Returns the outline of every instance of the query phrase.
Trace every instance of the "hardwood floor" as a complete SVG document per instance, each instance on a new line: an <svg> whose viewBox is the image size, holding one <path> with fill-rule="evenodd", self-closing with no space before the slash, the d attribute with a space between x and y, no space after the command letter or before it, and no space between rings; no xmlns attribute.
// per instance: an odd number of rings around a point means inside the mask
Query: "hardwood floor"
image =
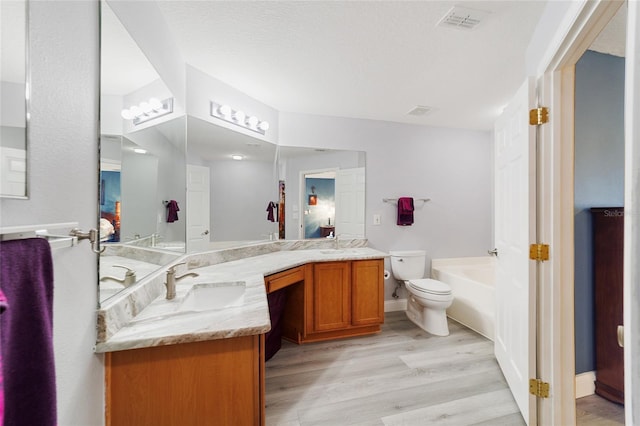
<svg viewBox="0 0 640 426"><path fill-rule="evenodd" d="M451 334L446 337L436 337L424 332L408 320L403 312L387 312L382 333L372 336L309 344L300 346L284 341L282 348L266 365L266 424L284 426L329 425L333 426L352 425L455 425L516 426L525 424L493 355L494 343L450 319L449 324ZM577 425L584 426L624 425L624 407L593 395L576 400Z"/></svg>
<svg viewBox="0 0 640 426"><path fill-rule="evenodd" d="M576 400L577 425L582 426L606 426L625 425L624 406L609 401L597 395L591 395Z"/></svg>
<svg viewBox="0 0 640 426"><path fill-rule="evenodd" d="M381 333L373 336L302 345L283 342L283 347L266 365L266 425L300 426L313 425L505 425L525 425L493 354L493 342L450 320L450 336L438 338L423 331L409 321L403 312L390 312L385 314L385 323Z"/></svg>

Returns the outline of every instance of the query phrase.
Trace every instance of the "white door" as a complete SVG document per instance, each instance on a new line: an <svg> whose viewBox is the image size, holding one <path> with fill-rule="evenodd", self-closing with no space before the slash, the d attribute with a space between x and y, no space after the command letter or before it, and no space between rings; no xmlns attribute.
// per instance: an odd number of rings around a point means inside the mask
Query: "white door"
<svg viewBox="0 0 640 426"><path fill-rule="evenodd" d="M535 378L536 366L536 340L535 317L536 289L535 262L529 259L529 244L535 242L535 201L536 197L535 178L535 127L528 124L528 113L534 98L534 83L531 78L522 86L496 122L494 131L495 173L495 214L494 218L495 244L498 251L496 266L496 309L495 354L513 395L527 424L536 424L536 398L529 393L529 378Z"/></svg>
<svg viewBox="0 0 640 426"><path fill-rule="evenodd" d="M365 204L365 168L354 168L352 169L341 169L336 172L335 189L335 227L336 235L349 238L363 238L365 234L364 214Z"/></svg>
<svg viewBox="0 0 640 426"><path fill-rule="evenodd" d="M0 195L22 197L26 196L26 150L6 147L0 147Z"/></svg>
<svg viewBox="0 0 640 426"><path fill-rule="evenodd" d="M190 252L206 250L210 240L210 170L206 167L191 165L187 165L187 251Z"/></svg>

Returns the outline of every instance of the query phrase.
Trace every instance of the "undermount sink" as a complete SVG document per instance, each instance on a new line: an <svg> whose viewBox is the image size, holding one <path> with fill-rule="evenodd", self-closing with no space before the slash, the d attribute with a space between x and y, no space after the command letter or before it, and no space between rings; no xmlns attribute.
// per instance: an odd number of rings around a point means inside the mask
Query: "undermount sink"
<svg viewBox="0 0 640 426"><path fill-rule="evenodd" d="M243 305L246 287L246 283L242 281L237 282L210 283L194 285L185 297L179 309L181 311L199 311L216 310Z"/></svg>

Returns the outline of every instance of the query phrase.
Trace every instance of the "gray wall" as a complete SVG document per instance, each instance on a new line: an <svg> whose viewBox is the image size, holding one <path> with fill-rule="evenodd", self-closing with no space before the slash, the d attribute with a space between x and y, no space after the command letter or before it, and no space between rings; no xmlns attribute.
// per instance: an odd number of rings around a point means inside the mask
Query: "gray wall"
<svg viewBox="0 0 640 426"><path fill-rule="evenodd" d="M29 156L30 200L0 199L0 226L10 226L77 221L83 230L97 226L98 210L97 186L98 180L98 107L99 77L98 2L32 1L30 5L31 77L31 110ZM81 242L78 246L55 250L53 254L54 266L54 341L59 425L100 425L104 423L104 379L103 356L94 354L97 295L96 255L91 252L87 242Z"/></svg>
<svg viewBox="0 0 640 426"><path fill-rule="evenodd" d="M371 246L384 251L395 250L422 249L427 251L428 262L425 274L429 274L431 258L484 256L493 243L492 217L493 213L493 140L491 132L427 127L387 122L286 113L281 113L280 128L280 144L287 146L303 146L366 151L366 235ZM396 206L382 202L382 198L397 198L401 196L432 199L422 207L418 205L414 215L414 226L402 227L396 225ZM385 299L390 300L395 283L392 279L385 281ZM373 214L381 214L381 225L373 225ZM387 259L386 268L391 269Z"/></svg>
<svg viewBox="0 0 640 426"><path fill-rule="evenodd" d="M591 371L595 369L594 325L593 321L594 297L592 261L592 224L589 209L593 207L614 207L623 205L624 191L624 69L625 63L623 58L587 51L576 65L575 114L575 328L576 350L576 373Z"/></svg>
<svg viewBox="0 0 640 426"><path fill-rule="evenodd" d="M276 196L277 192L275 175L273 162L241 161L216 161L209 164L210 170L211 194L210 203L211 207L210 216L211 241L260 240L269 239L268 235L277 231L277 222L271 222L267 220L267 206L270 201L277 202Z"/></svg>

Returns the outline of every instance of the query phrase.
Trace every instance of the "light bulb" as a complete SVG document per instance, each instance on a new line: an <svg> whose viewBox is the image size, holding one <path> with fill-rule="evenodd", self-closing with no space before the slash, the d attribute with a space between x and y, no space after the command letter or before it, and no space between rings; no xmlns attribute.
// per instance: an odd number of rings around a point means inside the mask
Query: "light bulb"
<svg viewBox="0 0 640 426"><path fill-rule="evenodd" d="M266 132L269 128L270 126L268 122L266 121L261 121L258 126L258 129L264 132Z"/></svg>
<svg viewBox="0 0 640 426"><path fill-rule="evenodd" d="M153 110L159 110L163 108L163 104L156 98L150 98L149 100L149 104L150 104Z"/></svg>
<svg viewBox="0 0 640 426"><path fill-rule="evenodd" d="M143 112L144 114L148 114L153 111L153 110L152 106L148 103L147 102L143 102L141 103L140 104L140 108Z"/></svg>
<svg viewBox="0 0 640 426"><path fill-rule="evenodd" d="M243 111L239 110L233 114L233 116L234 120L238 123L243 124L245 119L246 115Z"/></svg>
<svg viewBox="0 0 640 426"><path fill-rule="evenodd" d="M252 127L250 128L255 128L258 123L258 118L254 116L251 116L247 118L246 122L247 126Z"/></svg>
<svg viewBox="0 0 640 426"><path fill-rule="evenodd" d="M230 106L228 105L221 105L218 109L219 114L225 117L230 117L232 111Z"/></svg>
<svg viewBox="0 0 640 426"><path fill-rule="evenodd" d="M129 110L134 117L139 117L143 115L143 112L141 108L137 106L132 106Z"/></svg>
<svg viewBox="0 0 640 426"><path fill-rule="evenodd" d="M129 109L124 109L121 111L121 115L123 119L127 120L131 120L135 117Z"/></svg>

